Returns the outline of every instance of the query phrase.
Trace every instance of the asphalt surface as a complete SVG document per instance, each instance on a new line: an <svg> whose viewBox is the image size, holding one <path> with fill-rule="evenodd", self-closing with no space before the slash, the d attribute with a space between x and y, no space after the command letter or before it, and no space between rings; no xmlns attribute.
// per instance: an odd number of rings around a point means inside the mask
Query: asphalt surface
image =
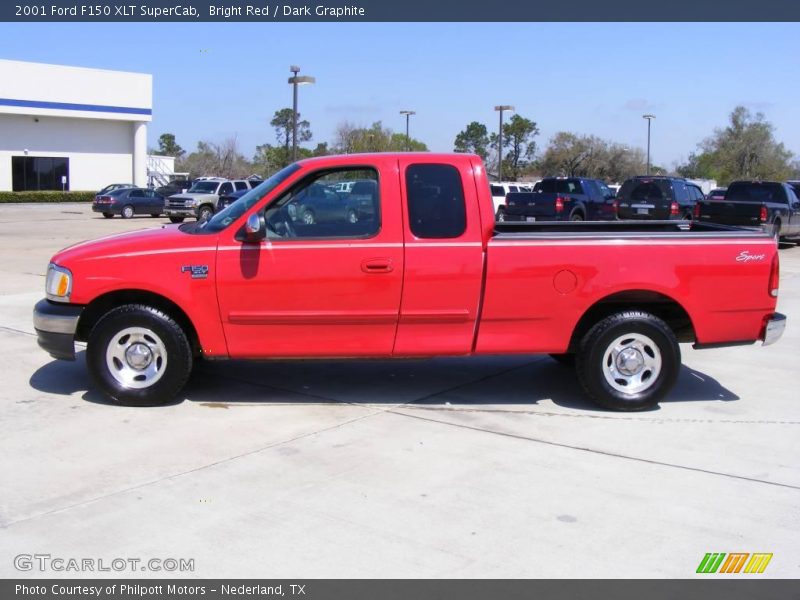
<svg viewBox="0 0 800 600"><path fill-rule="evenodd" d="M75 363L54 361L37 347L31 320L32 305L43 296L44 274L50 255L68 244L114 232L161 225L165 219L104 220L83 205L0 205L0 453L0 577L120 576L366 578L692 577L705 552L773 552L763 577L800 577L800 272L800 248L782 247L780 310L790 317L784 337L775 345L696 351L682 345L684 365L675 389L657 410L634 414L605 413L586 401L571 371L542 355L397 361L222 362L199 365L180 401L160 408L127 408L109 404L91 385L81 351ZM66 559L194 559L194 571L18 571L13 558L35 552Z"/></svg>

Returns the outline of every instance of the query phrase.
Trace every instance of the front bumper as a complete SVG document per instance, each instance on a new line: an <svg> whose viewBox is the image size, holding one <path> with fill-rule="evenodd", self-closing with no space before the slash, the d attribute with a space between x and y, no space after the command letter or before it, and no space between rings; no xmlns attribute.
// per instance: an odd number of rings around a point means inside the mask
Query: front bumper
<svg viewBox="0 0 800 600"><path fill-rule="evenodd" d="M75 305L57 303L44 299L36 304L33 311L33 322L39 346L50 354L53 358L68 360L75 360L74 338L80 316L84 307Z"/></svg>
<svg viewBox="0 0 800 600"><path fill-rule="evenodd" d="M190 217L196 216L196 208L175 208L165 207L164 212L167 216Z"/></svg>
<svg viewBox="0 0 800 600"><path fill-rule="evenodd" d="M786 323L786 316L780 313L774 313L772 317L767 322L764 334L763 345L769 345L775 343L782 335L785 329Z"/></svg>

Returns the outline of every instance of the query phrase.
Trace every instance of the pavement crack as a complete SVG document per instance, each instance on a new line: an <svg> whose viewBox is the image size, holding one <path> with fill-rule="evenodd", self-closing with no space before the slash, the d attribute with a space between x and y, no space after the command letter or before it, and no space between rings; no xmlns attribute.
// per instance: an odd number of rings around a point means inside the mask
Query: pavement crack
<svg viewBox="0 0 800 600"><path fill-rule="evenodd" d="M326 427L305 433L283 440L278 441L244 452L189 469L130 486L78 502L19 519L0 523L0 529L5 529L11 526L87 505L136 490L198 472L242 458L254 455L279 446L338 429L345 426L386 412L386 410L378 410Z"/></svg>
<svg viewBox="0 0 800 600"><path fill-rule="evenodd" d="M10 327L4 326L0 326L0 330L7 331L7 332L21 334L29 336L36 337L36 334L31 332L25 331Z"/></svg>
<svg viewBox="0 0 800 600"><path fill-rule="evenodd" d="M654 418L614 415L592 414L580 413L572 414L533 410L511 409L477 408L454 406L415 406L409 407L416 410L446 413L472 413L521 415L541 417L608 420L615 421L630 421L659 424L676 423L684 424L689 423L724 424L744 424L751 425L755 424L776 425L800 425L800 421L776 420L750 420L674 418L658 417Z"/></svg>
<svg viewBox="0 0 800 600"><path fill-rule="evenodd" d="M800 486L754 478L706 469L633 456L607 451L546 440L539 438L457 423L450 422L417 415L400 412L398 409L403 407L396 407L388 411L390 414L468 430L551 446L615 458L627 460L658 466L695 472L784 488L796 490L800 490Z"/></svg>

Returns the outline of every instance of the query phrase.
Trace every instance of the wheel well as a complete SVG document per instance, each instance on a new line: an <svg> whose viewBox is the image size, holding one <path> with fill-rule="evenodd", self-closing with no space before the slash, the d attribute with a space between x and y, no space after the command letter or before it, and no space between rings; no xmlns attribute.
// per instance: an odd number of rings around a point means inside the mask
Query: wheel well
<svg viewBox="0 0 800 600"><path fill-rule="evenodd" d="M576 205L578 206L574 207L570 214L571 218L573 215L580 214L584 219L586 214L583 205Z"/></svg>
<svg viewBox="0 0 800 600"><path fill-rule="evenodd" d="M96 298L85 307L79 320L75 338L79 341L86 341L95 325L110 309L126 304L143 304L160 310L174 319L186 333L195 356L200 356L201 348L196 330L186 313L176 304L167 298L152 292L140 290L119 290L102 295Z"/></svg>
<svg viewBox="0 0 800 600"><path fill-rule="evenodd" d="M572 335L569 348L570 353L577 351L580 341L593 325L609 315L622 311L635 309L650 313L665 321L675 334L678 342L694 342L696 338L694 328L689 315L680 304L668 296L648 290L633 290L614 294L600 300L587 310L576 325Z"/></svg>

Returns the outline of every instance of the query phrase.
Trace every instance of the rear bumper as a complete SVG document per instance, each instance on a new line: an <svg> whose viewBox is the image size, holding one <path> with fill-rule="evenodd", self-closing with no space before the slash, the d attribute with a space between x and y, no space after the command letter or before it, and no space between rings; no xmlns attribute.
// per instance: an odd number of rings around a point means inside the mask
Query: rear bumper
<svg viewBox="0 0 800 600"><path fill-rule="evenodd" d="M119 212L119 208L115 205L111 204L94 204L93 202L92 209L93 212L102 213L109 213L116 214Z"/></svg>
<svg viewBox="0 0 800 600"><path fill-rule="evenodd" d="M79 319L82 312L83 306L56 303L43 299L36 304L33 311L33 322L39 346L56 359L75 360L74 339Z"/></svg>
<svg viewBox="0 0 800 600"><path fill-rule="evenodd" d="M767 322L765 329L763 341L763 345L769 345L775 343L783 334L786 324L786 316L780 313L775 313Z"/></svg>

